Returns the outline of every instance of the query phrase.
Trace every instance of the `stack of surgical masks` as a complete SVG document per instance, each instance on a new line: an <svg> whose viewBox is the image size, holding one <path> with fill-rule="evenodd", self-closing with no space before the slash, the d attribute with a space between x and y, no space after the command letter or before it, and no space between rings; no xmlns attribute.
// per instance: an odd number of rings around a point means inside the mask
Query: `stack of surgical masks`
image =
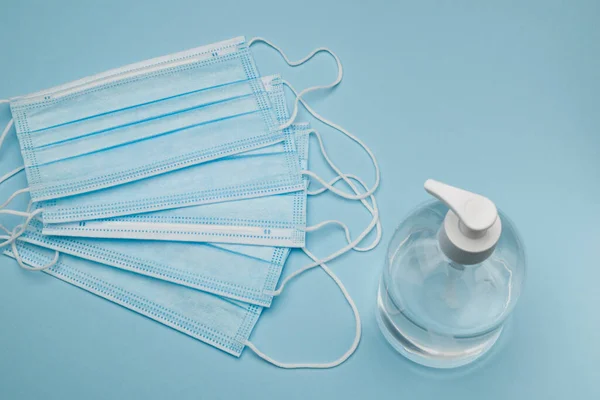
<svg viewBox="0 0 600 400"><path fill-rule="evenodd" d="M360 317L346 289L325 263L349 251L368 251L377 245L381 236L377 206L373 194L379 184L379 173L374 156L362 141L319 115L302 98L307 92L336 86L342 80L341 62L329 49L319 48L298 62L292 62L274 45L260 37L247 42L240 37L112 70L43 91L2 101L10 106L12 118L0 138L0 146L8 134L16 130L24 165L0 178L0 183L25 170L29 187L17 191L0 206L0 214L12 214L23 220L11 230L1 225L1 248L24 269L44 272L164 324L238 357L246 346L262 358L282 368L328 368L341 364L355 351L360 339ZM356 338L347 353L331 363L288 364L275 361L256 348L248 339L264 308L269 306L290 279L318 265L340 286L356 317ZM321 51L331 54L338 65L338 77L331 85L308 88L298 94L281 76L260 77L249 46L260 41L277 50L291 66L302 64ZM370 190L358 177L343 173L328 157L320 134L296 117L300 103L314 117L351 138L367 152L376 168L376 182ZM345 223L331 220L307 227L307 197L327 191L361 203L372 216L371 222L357 238L351 238ZM305 246L306 234L331 224L344 228L348 244L319 260ZM308 149L312 134L337 178L328 182L309 169ZM291 249L301 249L314 261L280 281L280 277ZM27 210L10 209L13 198L27 193L32 197ZM287 109L284 87L294 96L293 111ZM376 237L369 246L358 246L375 229ZM309 190L310 181L316 181L317 190Z"/></svg>

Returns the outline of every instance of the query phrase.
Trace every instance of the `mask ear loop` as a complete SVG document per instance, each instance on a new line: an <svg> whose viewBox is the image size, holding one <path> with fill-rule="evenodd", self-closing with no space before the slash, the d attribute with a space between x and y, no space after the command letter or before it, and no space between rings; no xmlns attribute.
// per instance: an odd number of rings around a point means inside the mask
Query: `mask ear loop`
<svg viewBox="0 0 600 400"><path fill-rule="evenodd" d="M278 52L289 66L294 67L299 66L310 60L316 55L321 52L326 53L333 57L337 65L338 73L335 81L327 85L315 86L304 89L296 97L292 114L290 118L287 122L280 126L280 129L284 129L288 127L293 123L297 116L299 106L298 104L302 96L314 91L331 89L338 85L341 81L343 77L343 68L340 59L334 52L327 48L321 47L314 50L305 57L297 61L291 61L283 51L277 46L268 40L261 37L254 37L248 43L248 47L250 47L257 42L261 42L272 48Z"/></svg>
<svg viewBox="0 0 600 400"><path fill-rule="evenodd" d="M17 226L13 231L10 238L1 243L0 244L0 248L6 247L14 242L19 237L23 234L28 226L32 219L36 218L37 215L41 214L44 210L43 208L39 208L32 212L26 212L11 210L0 210L0 214L5 214L19 216L27 218L23 224Z"/></svg>
<svg viewBox="0 0 600 400"><path fill-rule="evenodd" d="M306 102L303 98L305 94L318 90L324 90L333 88L339 84L343 77L343 68L339 57L331 50L323 47L313 50L310 54L298 61L291 61L283 51L277 46L271 42L261 37L255 37L248 42L248 48L258 42L262 42L277 51L289 66L294 67L301 65L313 58L318 53L323 52L328 54L333 57L336 62L338 73L335 81L327 85L309 87L303 90L299 93L293 88L289 82L282 80L282 83L288 87L293 92L295 96L293 111L290 118L287 122L280 126L280 129L284 129L290 126L296 118L298 113L299 103L301 103L311 115L320 121L344 134L364 149L370 157L376 172L376 181L374 186L364 194L354 196L341 192L329 185L328 188L344 198L355 200L363 199L374 193L379 184L380 178L379 166L373 153L364 142L340 126L326 119L314 111ZM327 186L326 182L310 171L306 171L306 175L310 176L319 181L322 185Z"/></svg>
<svg viewBox="0 0 600 400"><path fill-rule="evenodd" d="M0 184L6 181L19 173L25 169L24 165L9 172L0 178Z"/></svg>
<svg viewBox="0 0 600 400"><path fill-rule="evenodd" d="M302 368L309 369L324 369L336 367L343 363L354 354L360 342L362 331L360 315L354 302L347 290L341 281L325 263L319 263L322 269L328 274L338 287L351 308L355 319L355 336L352 344L348 350L337 360L327 363L284 363L273 359L261 351L250 341L243 343L254 352L257 356L270 363L280 368L289 369L298 369ZM302 249L313 261L318 262L317 258L305 248Z"/></svg>
<svg viewBox="0 0 600 400"><path fill-rule="evenodd" d="M25 189L20 189L14 192L5 202L0 205L0 210L4 209L12 200L21 194L29 192L31 190L28 188L23 188ZM20 167L6 174L0 178L0 184L1 184L16 175L20 172L24 170L24 167Z"/></svg>
<svg viewBox="0 0 600 400"><path fill-rule="evenodd" d="M366 198L373 194L379 185L380 177L379 166L374 154L364 142L340 126L325 118L313 110L302 97L306 94L318 90L332 89L338 85L342 80L344 73L342 63L337 55L332 51L324 46L314 50L308 55L302 59L297 61L291 61L285 53L277 46L271 42L261 37L255 37L248 42L248 48L260 41L278 52L288 65L292 67L296 67L305 63L319 53L323 52L328 54L334 58L337 66L338 72L337 79L328 85L318 86L313 86L305 89L298 93L287 80L282 80L282 83L288 87L295 95L294 106L290 119L284 124L280 126L280 129L284 129L290 126L295 120L298 113L298 103L301 103L311 115L320 121L345 135L355 142L367 152L375 169L375 185L365 193L360 195L354 196L339 191L319 177L310 171L306 171L306 175L310 176L317 180L324 186L331 190L340 196L350 200L358 200Z"/></svg>
<svg viewBox="0 0 600 400"><path fill-rule="evenodd" d="M9 203L19 195L24 193L28 193L29 192L29 188L23 188L25 189L20 189L14 192L4 203L0 205L0 210L5 208Z"/></svg>
<svg viewBox="0 0 600 400"><path fill-rule="evenodd" d="M321 152L329 167L337 174L336 178L327 184L327 186L332 187L338 180L344 180L357 196L360 193L349 178L349 175L343 173L332 161L326 151L324 145L321 135L314 129L308 132L308 134L313 134L318 140ZM354 250L359 251L369 251L377 246L381 239L381 224L378 218L376 225L377 232L377 236L372 244L363 248L359 247L355 247ZM373 205L371 205L364 199L359 199L363 205L370 213L373 217L375 214L375 210L377 207L375 196L371 195L369 197ZM361 185L366 192L367 190L367 186L361 179L353 175L352 174L352 179L356 180ZM307 194L314 195L322 193L329 188L326 186L315 192L307 192Z"/></svg>
<svg viewBox="0 0 600 400"><path fill-rule="evenodd" d="M328 262L342 255L351 250L364 239L369 232L374 228L377 223L379 218L378 209L374 208L374 216L369 225L359 236L347 245L333 253L325 257L305 266L286 277L281 284L279 288L273 291L265 292L267 294L275 296L280 295L288 282L297 276L308 270L327 262Z"/></svg>
<svg viewBox="0 0 600 400"><path fill-rule="evenodd" d="M341 227L345 231L346 239L348 243L352 242L350 235L349 228L345 224L340 221L334 220L328 220L306 228L306 232L313 232L327 225L335 224ZM376 225L377 234L373 242L368 247L354 247L353 250L361 252L370 251L378 245L382 236L381 223L378 218ZM378 211L378 207L374 196L370 196L373 205L369 205L365 200L360 200L371 214L373 217ZM354 175L349 175L338 176L329 183L334 184L338 181L344 179L344 177L352 179L356 181L366 190L366 186L364 182ZM312 192L308 191L308 195L318 195L325 192L327 188L322 188Z"/></svg>
<svg viewBox="0 0 600 400"><path fill-rule="evenodd" d="M15 259L20 267L26 270L31 271L41 271L52 267L58 263L60 254L59 251L55 251L55 256L51 262L43 266L39 267L33 267L26 265L19 252L16 244L16 240L15 234L18 229L21 229L21 225L17 226L12 232L2 225L0 223L0 230L4 231L8 235L0 235L0 239L7 239L6 242L10 242L11 248L14 255ZM28 211L32 203L30 202L28 209Z"/></svg>
<svg viewBox="0 0 600 400"><path fill-rule="evenodd" d="M20 267L28 271L42 271L52 267L58 263L60 255L59 251L55 250L55 255L52 261L45 265L37 267L28 266L21 257L15 240L11 244L11 249L15 258L15 259ZM21 228L20 225L14 228L16 230Z"/></svg>
<svg viewBox="0 0 600 400"><path fill-rule="evenodd" d="M273 359L261 351L250 341L246 341L245 345L253 351L257 356L270 363L280 368L288 369L311 368L318 369L333 368L345 362L356 350L360 341L361 335L361 323L360 316L355 304L343 284L339 279L329 268L307 249L301 249L330 276L338 286L352 310L355 318L355 338L351 346L344 355L332 362L328 363L308 363L304 364L296 363L284 363ZM340 221L332 220L324 221L316 225L306 229L307 232L315 231L327 225L334 224L340 226L345 232L347 240L352 249L359 251L368 251L375 247L379 242L381 238L381 231L377 205L374 196L370 196L372 201L372 206L363 200L363 203L372 214L374 218L367 230L360 236L364 236L372 230L374 220L378 228L376 240L369 246L364 248L356 247L356 243L359 243L363 239L359 238L353 242L350 240L350 233L348 227ZM275 296L279 295L289 280L309 269L314 268L313 263L303 268L286 279L277 291L271 292ZM341 174L331 181L332 186L338 181L344 179L347 183L349 179L355 179L366 191L366 185L357 176ZM326 191L326 188L321 188L309 194L317 195ZM350 185L357 194L357 189L352 185Z"/></svg>
<svg viewBox="0 0 600 400"><path fill-rule="evenodd" d="M280 368L289 369L298 369L305 368L320 369L333 368L345 362L349 357L353 355L359 345L362 332L360 315L354 302L341 281L328 267L325 263L321 262L308 249L304 248L302 250L327 273L338 286L352 310L355 321L355 337L353 342L349 349L339 358L333 362L325 363L283 363L272 358L261 351L250 341L243 343L254 352L257 356L270 363ZM378 230L378 236L371 246L364 248L358 248L354 244L360 242L360 238L353 242L351 241L348 227L339 221L331 220L322 222L312 227L307 227L307 232L317 230L324 226L331 224L335 224L343 228L345 232L347 240L354 250L363 251L368 251L377 245L381 238L381 232L377 204L373 195L371 197L373 206L370 210L377 222ZM287 282L294 277L311 268L311 264L286 279L279 289L272 294L275 296L281 294L284 287ZM348 178L356 180L366 191L366 185L359 178L352 175L342 175L335 178L331 184L333 184L342 179ZM317 195L326 191L325 187L313 192ZM370 225L371 229L367 228L365 235L372 230L373 221ZM367 207L370 204L365 202Z"/></svg>
<svg viewBox="0 0 600 400"><path fill-rule="evenodd" d="M0 148L1 148L8 133L12 127L14 123L14 121L15 120L11 119L10 120L0 136Z"/></svg>
<svg viewBox="0 0 600 400"><path fill-rule="evenodd" d="M313 178L320 182L324 187L345 198L353 200L358 200L363 199L373 194L377 189L380 183L380 169L376 158L371 149L360 139L339 125L323 117L308 105L304 99L298 97L298 93L291 85L288 81L282 79L282 83L290 89L309 113L316 119L343 134L359 145L368 155L375 170L376 178L375 183L372 188L357 196L353 196L339 191L325 181L320 177L310 171L303 171L304 174ZM322 151L324 151L324 147L321 142Z"/></svg>

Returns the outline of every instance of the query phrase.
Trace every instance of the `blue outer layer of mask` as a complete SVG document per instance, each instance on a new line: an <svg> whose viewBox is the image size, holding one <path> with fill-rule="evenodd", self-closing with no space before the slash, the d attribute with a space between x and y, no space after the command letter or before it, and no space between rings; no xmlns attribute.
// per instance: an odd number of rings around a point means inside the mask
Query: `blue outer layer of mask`
<svg viewBox="0 0 600 400"><path fill-rule="evenodd" d="M244 38L240 37L226 41L130 65L29 95L11 99L11 108L24 161L32 199L36 201L59 198L115 186L280 142L284 139Z"/></svg>
<svg viewBox="0 0 600 400"><path fill-rule="evenodd" d="M223 243L238 243L258 245L294 247L303 247L305 243L306 213L306 191L302 190L292 193L262 197L238 201L180 208L107 219L73 223L45 224L43 234L66 236L166 240ZM270 76L262 79L276 112L279 122L285 122L289 117L285 101L282 81L277 77ZM308 169L308 132L295 128L295 143L299 156L301 169ZM274 150L272 146L251 152L255 154Z"/></svg>
<svg viewBox="0 0 600 400"><path fill-rule="evenodd" d="M256 155L239 156L193 166L150 178L90 193L41 202L40 207L44 209L42 217L45 223L56 223L99 219L195 205L209 204L292 192L305 189L299 167L299 159L291 138L289 134L290 143L285 145L282 152Z"/></svg>

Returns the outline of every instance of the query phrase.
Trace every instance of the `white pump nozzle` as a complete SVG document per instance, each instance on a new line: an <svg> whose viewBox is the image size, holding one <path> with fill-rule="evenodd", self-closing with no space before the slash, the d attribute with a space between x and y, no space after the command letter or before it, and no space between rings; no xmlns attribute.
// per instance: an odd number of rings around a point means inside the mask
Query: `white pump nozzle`
<svg viewBox="0 0 600 400"><path fill-rule="evenodd" d="M484 196L470 192L430 179L424 185L426 191L446 204L450 209L447 214L439 236L440 246L442 250L449 258L458 263L467 265L480 263L489 257L493 252L501 234L501 224L497 209L493 202Z"/></svg>

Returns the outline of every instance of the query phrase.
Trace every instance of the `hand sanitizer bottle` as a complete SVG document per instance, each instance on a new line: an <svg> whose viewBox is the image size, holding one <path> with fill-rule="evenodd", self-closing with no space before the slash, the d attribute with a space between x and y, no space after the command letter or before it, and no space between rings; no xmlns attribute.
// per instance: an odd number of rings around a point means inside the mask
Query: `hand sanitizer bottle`
<svg viewBox="0 0 600 400"><path fill-rule="evenodd" d="M526 263L523 245L514 226L502 212L498 211L494 203L485 197L432 180L426 180L424 189L439 200L425 203L412 212L395 232L388 249L386 263L379 286L377 320L383 334L394 348L409 359L424 365L437 368L450 368L465 365L477 359L489 350L501 334L504 323L514 308L521 291L525 276Z"/></svg>

